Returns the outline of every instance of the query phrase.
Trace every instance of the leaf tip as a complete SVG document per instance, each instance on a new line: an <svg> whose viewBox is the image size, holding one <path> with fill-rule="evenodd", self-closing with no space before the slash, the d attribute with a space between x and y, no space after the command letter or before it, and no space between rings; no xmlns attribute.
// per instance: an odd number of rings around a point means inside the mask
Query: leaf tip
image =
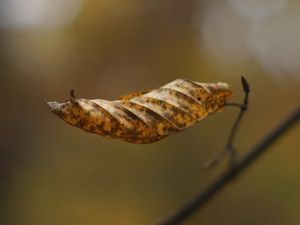
<svg viewBox="0 0 300 225"><path fill-rule="evenodd" d="M74 103L76 98L75 94L75 90L73 89L71 89L70 94L70 100L73 104Z"/></svg>

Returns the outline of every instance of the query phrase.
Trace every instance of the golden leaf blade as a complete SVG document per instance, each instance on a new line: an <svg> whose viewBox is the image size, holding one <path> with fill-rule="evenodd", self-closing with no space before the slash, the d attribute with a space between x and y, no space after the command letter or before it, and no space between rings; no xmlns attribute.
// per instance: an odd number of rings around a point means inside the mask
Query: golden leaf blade
<svg viewBox="0 0 300 225"><path fill-rule="evenodd" d="M80 128L88 132L98 134L102 136L118 139L128 142L139 144L144 143L152 143L172 134L182 131L194 125L202 119L220 109L225 105L227 98L231 96L231 91L226 83L200 83L182 79L178 79L167 84L160 88L149 91L134 93L121 97L121 100L110 101L99 99L87 100L89 99L75 99L73 94L70 100L62 103L54 102L48 102L52 112L69 124Z"/></svg>
<svg viewBox="0 0 300 225"><path fill-rule="evenodd" d="M164 88L164 87L152 91L144 95L144 97L147 97L157 99L168 103L174 106L175 107L179 108L186 112L187 114L191 115L194 119L199 120L207 115L207 114L202 105L199 101L184 94L183 93L173 89L169 88Z"/></svg>
<svg viewBox="0 0 300 225"><path fill-rule="evenodd" d="M140 92L135 92L119 97L121 98L119 99L124 101L132 99L132 98L140 96L145 94L149 92L150 91L144 91Z"/></svg>
<svg viewBox="0 0 300 225"><path fill-rule="evenodd" d="M165 118L161 115L151 109L130 101L124 101L120 103L126 108L135 114L140 118L147 124L154 129L155 132L160 136L166 136L179 132L179 130L175 125L171 123Z"/></svg>

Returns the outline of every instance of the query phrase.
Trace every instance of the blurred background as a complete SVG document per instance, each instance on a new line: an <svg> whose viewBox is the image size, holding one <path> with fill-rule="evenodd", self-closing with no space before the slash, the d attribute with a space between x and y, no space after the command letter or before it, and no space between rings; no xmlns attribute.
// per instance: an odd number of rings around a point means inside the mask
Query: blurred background
<svg viewBox="0 0 300 225"><path fill-rule="evenodd" d="M228 108L208 118L189 130L150 145L134 145L89 134L69 126L52 114L42 100L66 101L70 89L75 89L78 96L84 98L115 99L127 93L155 88L180 77L202 82L228 82L235 93L232 101L240 102L243 97L239 76L244 75L251 84L250 108L243 122L236 141L241 156L292 111L296 108L300 101L300 2L296 0L211 0L207 1L195 0L97 0L0 0L0 84L1 96L0 193L1 197L0 224L7 225L103 225L150 225L177 209L210 183L227 166L225 161L212 170L204 170L202 165L223 148L238 110L233 108ZM228 186L202 210L185 223L189 225L200 224L206 225L221 224L225 225L256 224L293 225L299 224L300 192L300 143L298 126L289 132L244 174Z"/></svg>

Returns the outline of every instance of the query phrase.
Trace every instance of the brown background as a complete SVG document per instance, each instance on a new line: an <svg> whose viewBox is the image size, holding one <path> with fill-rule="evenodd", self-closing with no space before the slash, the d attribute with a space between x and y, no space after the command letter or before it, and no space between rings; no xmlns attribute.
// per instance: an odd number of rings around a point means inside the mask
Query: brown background
<svg viewBox="0 0 300 225"><path fill-rule="evenodd" d="M242 155L299 104L300 88L299 21L300 6L298 1L250 1L216 1L142 0L83 1L72 18L64 24L56 25L52 22L63 21L58 15L70 14L72 1L58 7L57 15L51 11L47 14L52 5L61 4L60 1L45 1L41 15L47 18L43 21L36 17L37 24L14 22L11 17L20 15L21 21L25 20L22 13L27 7L18 6L14 16L5 0L0 5L0 87L1 112L0 177L1 211L0 224L7 225L100 225L131 225L152 224L179 207L205 186L225 168L225 163L210 171L203 170L202 165L214 156L224 145L231 126L237 113L237 109L227 108L186 131L150 145L134 145L89 134L69 126L50 113L43 100L66 100L70 89L75 89L79 97L113 99L130 92L154 88L180 77L202 82L213 82L222 81L230 84L234 92L234 101L242 101L240 76L244 75L251 84L250 108L240 129L236 143ZM295 127L281 139L241 177L221 192L208 206L185 224L222 225L272 224L277 225L298 224L300 220L300 168L299 163L300 151L299 127ZM28 0L26 6L32 9L37 1Z"/></svg>

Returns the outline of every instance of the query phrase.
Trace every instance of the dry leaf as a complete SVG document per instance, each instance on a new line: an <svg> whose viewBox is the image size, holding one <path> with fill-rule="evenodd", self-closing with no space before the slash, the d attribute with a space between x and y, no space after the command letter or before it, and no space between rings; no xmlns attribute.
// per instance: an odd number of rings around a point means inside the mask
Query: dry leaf
<svg viewBox="0 0 300 225"><path fill-rule="evenodd" d="M88 132L98 134L102 136L118 139L128 142L139 144L151 143L159 140L169 135L177 133L186 129L194 125L199 121L209 115L219 110L225 105L227 98L231 96L232 92L226 83L200 83L182 79L178 79L160 88L150 91L133 93L122 97L120 100L111 101L98 99L91 100L87 99L75 99L73 91L70 100L62 103L54 102L48 102L52 112L61 118L69 124L80 128Z"/></svg>

